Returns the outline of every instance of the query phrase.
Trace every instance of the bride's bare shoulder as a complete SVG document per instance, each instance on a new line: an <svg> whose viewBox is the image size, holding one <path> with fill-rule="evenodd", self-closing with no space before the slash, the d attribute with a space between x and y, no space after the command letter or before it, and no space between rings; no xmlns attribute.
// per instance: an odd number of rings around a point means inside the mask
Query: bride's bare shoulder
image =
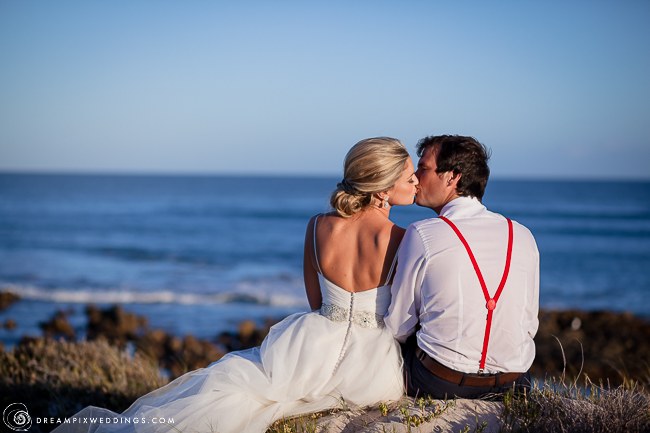
<svg viewBox="0 0 650 433"><path fill-rule="evenodd" d="M395 224L391 221L385 218L379 218L375 215L364 213L360 213L346 218L339 215L335 212L329 212L316 215L310 220L310 227L318 216L319 233L343 234L349 238L355 235L366 237L375 238L375 242L382 243L389 243L400 242L406 231L406 229Z"/></svg>
<svg viewBox="0 0 650 433"><path fill-rule="evenodd" d="M314 225L317 220L318 226L331 225L333 220L342 218L335 212L328 212L326 213L321 213L313 215L309 220L306 227L310 230L313 230Z"/></svg>

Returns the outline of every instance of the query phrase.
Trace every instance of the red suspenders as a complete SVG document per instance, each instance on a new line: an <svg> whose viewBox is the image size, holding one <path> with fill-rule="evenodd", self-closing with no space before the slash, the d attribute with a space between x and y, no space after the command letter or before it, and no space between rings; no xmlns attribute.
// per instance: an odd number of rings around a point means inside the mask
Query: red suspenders
<svg viewBox="0 0 650 433"><path fill-rule="evenodd" d="M508 242L505 268L499 285L494 297L490 297L487 287L477 262L469 245L457 226L444 216L438 217L446 222L452 228L463 244L468 254L480 283L486 302L486 309L488 310L481 358L479 366L479 373L483 373L486 358L493 313L494 309L504 287L508 277L511 259L513 242L513 228L512 221L507 218L508 226Z"/></svg>

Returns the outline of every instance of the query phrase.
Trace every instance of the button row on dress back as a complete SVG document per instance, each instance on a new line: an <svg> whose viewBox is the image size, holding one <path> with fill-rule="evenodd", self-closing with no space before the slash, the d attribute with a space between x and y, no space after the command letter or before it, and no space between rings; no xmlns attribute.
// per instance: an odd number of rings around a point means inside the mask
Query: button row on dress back
<svg viewBox="0 0 650 433"><path fill-rule="evenodd" d="M336 305L323 304L320 310L320 314L329 319L336 322L344 322L349 320L360 327L367 328L379 328L384 327L384 322L383 317L372 312L366 311L354 312L350 318L350 310Z"/></svg>

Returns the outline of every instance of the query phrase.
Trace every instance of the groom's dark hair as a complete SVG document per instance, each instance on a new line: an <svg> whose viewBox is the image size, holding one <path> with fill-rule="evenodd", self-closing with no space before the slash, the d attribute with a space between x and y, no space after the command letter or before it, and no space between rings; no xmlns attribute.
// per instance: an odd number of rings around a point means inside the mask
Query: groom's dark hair
<svg viewBox="0 0 650 433"><path fill-rule="evenodd" d="M488 161L490 157L490 151L481 143L473 137L454 135L427 136L417 143L417 154L420 158L428 148L436 146L438 150L436 161L437 168L436 173L451 171L455 174L462 174L457 186L458 195L474 197L482 201L490 172L488 165Z"/></svg>

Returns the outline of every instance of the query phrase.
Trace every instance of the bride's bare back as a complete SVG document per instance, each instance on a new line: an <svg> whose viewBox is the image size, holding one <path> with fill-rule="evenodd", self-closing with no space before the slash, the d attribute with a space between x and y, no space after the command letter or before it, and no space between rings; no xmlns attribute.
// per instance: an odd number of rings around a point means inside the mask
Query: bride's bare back
<svg viewBox="0 0 650 433"><path fill-rule="evenodd" d="M311 219L306 230L304 258L304 276L308 299L312 309L320 308L322 299L317 273L319 264L323 276L336 285L349 292L359 292L376 288L386 283L387 277L400 242L404 234L404 229L393 224L384 214L373 209L367 209L346 219L334 213L320 215L317 219L315 236L316 246L314 251L314 227L315 217ZM318 265L315 256L315 249L318 256Z"/></svg>

